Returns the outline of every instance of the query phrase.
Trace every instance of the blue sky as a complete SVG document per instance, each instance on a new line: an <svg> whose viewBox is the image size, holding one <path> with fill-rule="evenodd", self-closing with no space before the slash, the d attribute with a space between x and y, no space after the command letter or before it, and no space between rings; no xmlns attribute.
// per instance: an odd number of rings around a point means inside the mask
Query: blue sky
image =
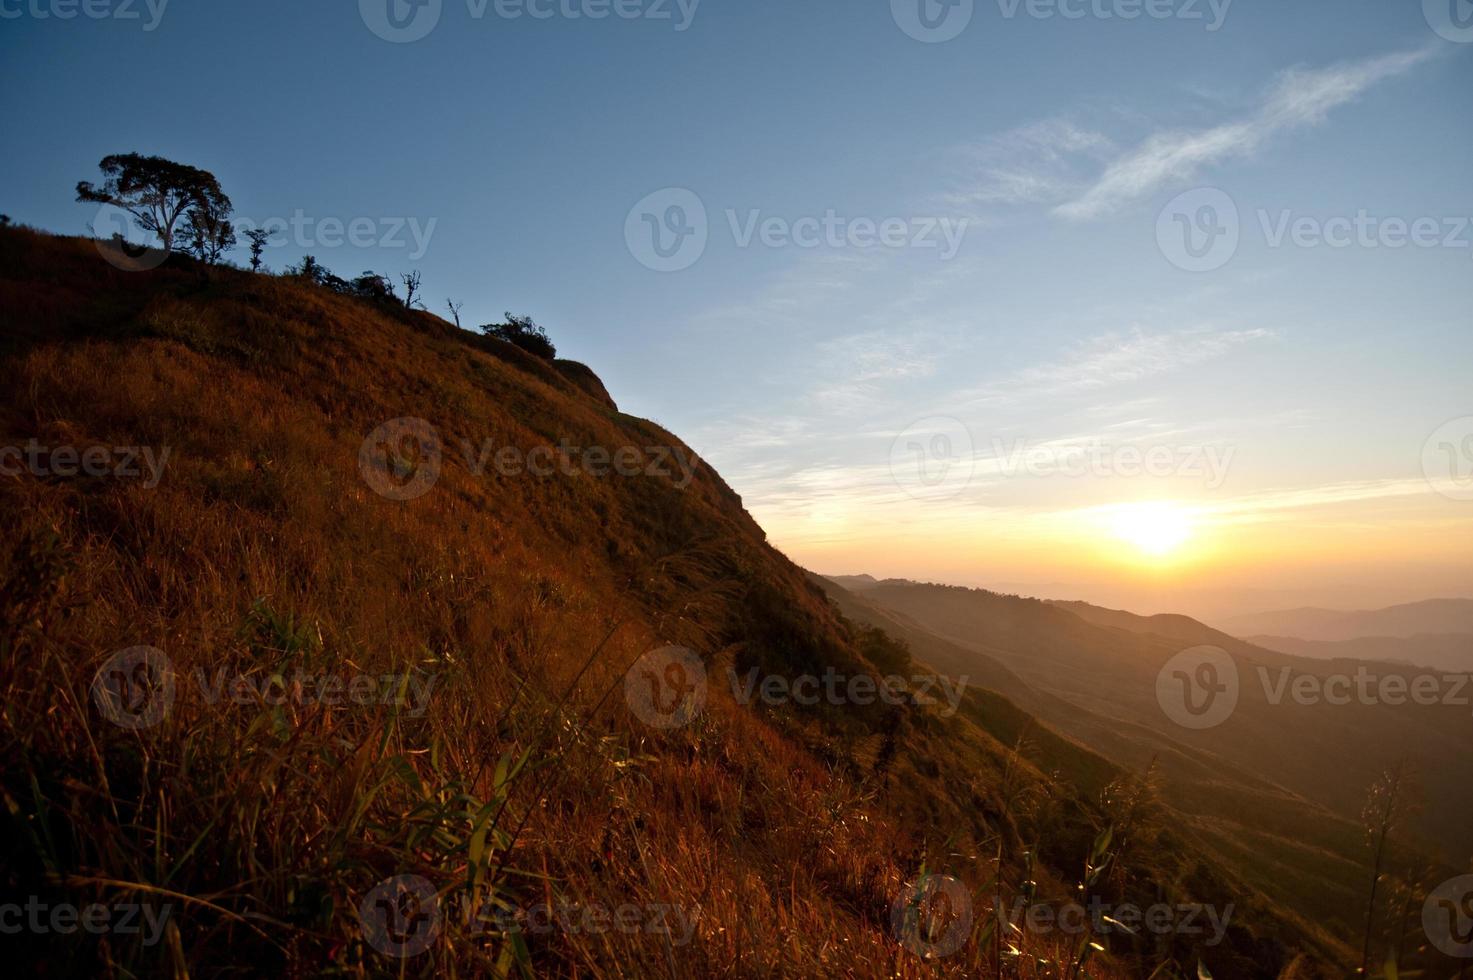
<svg viewBox="0 0 1473 980"><path fill-rule="evenodd" d="M99 0L70 20L66 0L0 0L1 212L51 230L83 234L93 214L71 192L105 154L137 149L214 170L244 218L311 221L265 258L277 270L310 251L337 273L421 271L434 310L454 296L470 324L528 312L548 327L564 354L591 364L626 410L664 423L709 458L781 546L810 567L987 583L1051 583L1137 606L1230 590L1297 589L1307 575L1322 584L1315 601L1370 602L1466 590L1473 503L1438 491L1427 462L1473 412L1467 367L1473 363L1473 180L1473 32L1468 1L1042 0L777 2L773 0L556 0L445 0L421 10L393 0L418 41L386 41L388 0L231 4ZM677 271L654 271L640 232L703 228L704 249ZM1170 474L1135 475L1120 446L1175 453ZM1106 463L1085 475L1056 473L1060 451L1103 446ZM333 221L369 220L368 247L331 246ZM1145 560L1164 523L1201 545ZM914 38L920 2L953 38L937 44ZM1021 473L1012 451L1041 445L1055 454ZM1204 477L1188 458L1211 448L1229 461ZM1419 219L1426 245L1390 245ZM948 474L907 469L917 451ZM799 247L827 219L836 238ZM1348 245L1325 244L1365 212ZM894 246L868 244L888 222Z"/></svg>

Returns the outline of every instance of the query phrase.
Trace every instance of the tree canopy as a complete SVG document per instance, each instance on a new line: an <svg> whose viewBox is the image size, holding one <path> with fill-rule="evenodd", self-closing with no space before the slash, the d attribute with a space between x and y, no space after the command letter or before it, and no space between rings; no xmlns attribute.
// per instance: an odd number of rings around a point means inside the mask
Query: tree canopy
<svg viewBox="0 0 1473 980"><path fill-rule="evenodd" d="M144 229L157 235L164 250L172 250L177 227L186 217L193 246L206 249L200 258L207 258L212 250L216 259L223 248L208 248L228 240L233 245L234 238L227 219L233 207L215 176L207 171L160 157L130 153L109 155L100 161L99 167L105 179L100 186L84 180L77 185L77 201L112 205L132 215Z"/></svg>

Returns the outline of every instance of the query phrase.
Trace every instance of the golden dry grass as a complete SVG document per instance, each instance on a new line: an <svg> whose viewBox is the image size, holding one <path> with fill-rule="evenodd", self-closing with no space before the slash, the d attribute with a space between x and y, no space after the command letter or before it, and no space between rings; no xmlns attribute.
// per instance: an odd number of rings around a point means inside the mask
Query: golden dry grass
<svg viewBox="0 0 1473 980"><path fill-rule="evenodd" d="M925 872L955 874L980 892L995 870L997 841L1006 842L1005 877L1016 887L1021 851L1037 848L1039 889L1066 895L1108 814L965 720L922 709L757 712L733 701L721 668L869 670L858 637L802 572L769 547L730 489L706 467L684 491L659 478L476 475L453 450L427 496L397 503L371 491L358 467L364 437L389 418L427 418L447 445L490 438L524 451L565 437L582 446L683 446L656 426L618 413L577 369L552 366L417 313L377 308L291 280L177 263L141 275L103 264L89 241L0 232L0 319L9 385L0 415L0 445L170 447L167 471L155 489L128 478L0 476L6 547L0 572L0 683L7 890L76 903L142 900L174 906L163 943L147 947L133 937L26 937L23 961L57 975L546 975L576 977L928 977L993 975L992 946L974 939L956 955L927 963L895 941L889 915L905 884ZM432 881L447 908L538 905L676 907L694 924L688 943L649 928L488 933L448 913L430 949L401 963L367 944L358 906L381 880L405 873ZM422 717L383 705L209 703L193 672L263 678L298 671L432 676L434 692ZM674 642L701 652L714 678L705 714L673 733L649 729L626 709L621 679L641 653ZM144 644L166 652L179 682L163 723L133 732L104 720L88 688L114 652ZM1074 937L1019 934L1008 977L1060 976L1077 946ZM1131 966L1097 957L1079 976L1130 977ZM892 763L877 764L887 724L903 732ZM1218 976L1233 977L1242 956L1222 950ZM1018 786L1044 802L1014 809ZM1110 888L1145 888L1134 871Z"/></svg>

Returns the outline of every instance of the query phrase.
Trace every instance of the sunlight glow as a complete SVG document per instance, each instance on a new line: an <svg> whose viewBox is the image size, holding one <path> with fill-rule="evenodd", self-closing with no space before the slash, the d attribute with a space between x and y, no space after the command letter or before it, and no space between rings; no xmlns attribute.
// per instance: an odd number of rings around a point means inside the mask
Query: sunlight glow
<svg viewBox="0 0 1473 980"><path fill-rule="evenodd" d="M1193 536L1193 523L1190 513L1181 506L1167 502L1150 502L1123 506L1113 510L1109 517L1110 528L1117 538L1131 545L1144 555L1154 558L1164 558L1174 553Z"/></svg>

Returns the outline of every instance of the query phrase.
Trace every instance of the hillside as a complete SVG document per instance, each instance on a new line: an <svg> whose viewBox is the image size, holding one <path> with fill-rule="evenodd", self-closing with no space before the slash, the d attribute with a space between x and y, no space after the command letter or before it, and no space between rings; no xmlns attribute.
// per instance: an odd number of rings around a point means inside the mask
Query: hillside
<svg viewBox="0 0 1473 980"><path fill-rule="evenodd" d="M1136 767L1156 758L1166 776L1165 797L1191 819L1206 846L1286 905L1311 911L1345 942L1359 926L1347 907L1358 886L1363 849L1358 824L1366 790L1382 768L1404 757L1416 760L1427 799L1420 830L1455 864L1473 848L1466 819L1473 765L1465 708L1450 705L1324 704L1273 703L1258 682L1259 671L1321 678L1361 666L1379 673L1406 675L1406 665L1313 661L1257 648L1183 616L1140 616L1078 603L1055 603L968 589L887 580L850 596L848 613L858 620L903 622L918 656L935 652L951 671L980 670L989 678L1004 670L1029 689L1008 694L1061 732L1082 741L1117 763ZM1221 725L1192 731L1172 722L1158 702L1157 676L1176 653L1203 644L1221 647L1235 660L1242 683L1236 709Z"/></svg>
<svg viewBox="0 0 1473 980"><path fill-rule="evenodd" d="M1136 774L1030 717L1026 686L1000 668L949 712L936 700L741 703L727 670L775 678L924 672L896 640L850 621L807 575L770 546L731 488L670 432L620 412L592 370L463 332L428 314L351 298L299 280L205 267L177 257L145 274L104 263L93 242L0 228L0 342L8 367L0 443L30 454L0 477L6 545L0 572L5 888L56 903L140 902L164 912L157 937L26 935L14 962L63 974L215 976L249 970L284 974L746 977L913 977L1052 974L1083 957L1093 978L1189 975L1201 960L1219 979L1316 975L1297 952L1338 957L1319 927L1198 851ZM1197 903L1235 910L1218 944L1186 931L1147 937L991 927L984 900L1068 900L1083 881L1105 903ZM904 916L919 888L955 878L963 894L921 926ZM690 649L673 715L663 707L672 663L645 656L673 644ZM947 955L917 956L959 921L961 943ZM425 883L409 908L388 884ZM601 466L556 463L562 446ZM78 470L76 457L116 464Z"/></svg>

